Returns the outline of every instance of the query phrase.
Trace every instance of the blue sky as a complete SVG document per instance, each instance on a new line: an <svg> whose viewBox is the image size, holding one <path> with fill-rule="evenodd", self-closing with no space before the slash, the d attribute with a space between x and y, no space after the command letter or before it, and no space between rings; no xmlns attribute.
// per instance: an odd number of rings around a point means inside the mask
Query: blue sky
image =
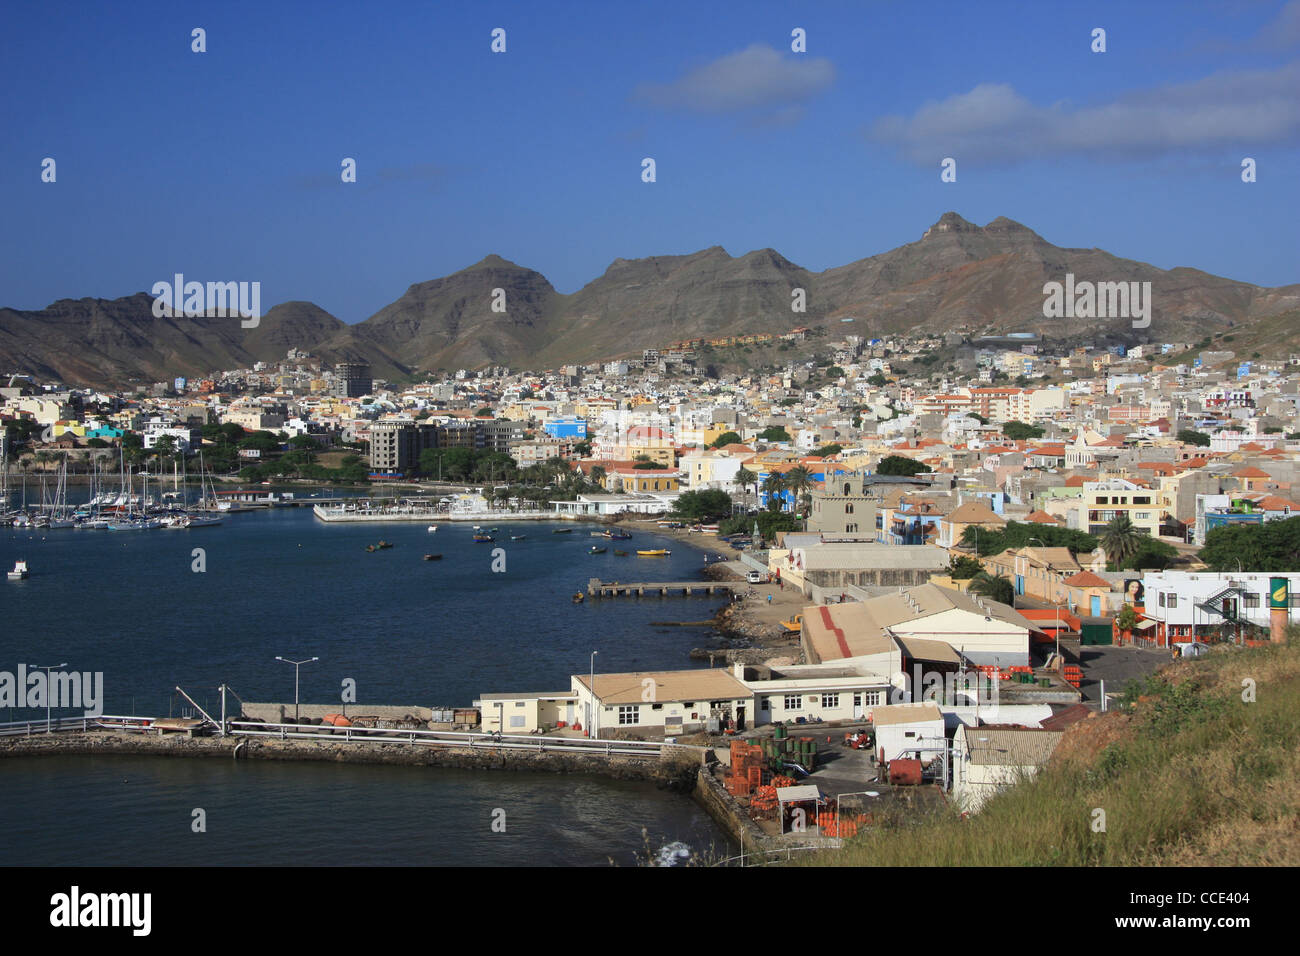
<svg viewBox="0 0 1300 956"><path fill-rule="evenodd" d="M734 255L769 246L813 271L837 266L913 240L950 208L980 225L1005 214L1061 246L1096 247L1163 267L1188 266L1266 286L1300 282L1300 0L1118 3L537 3L51 3L8 6L0 53L0 305L38 309L59 298L132 294L180 272L195 280L260 280L263 308L290 299L311 300L349 323L364 319L417 283L453 272L494 253L541 272L566 293L599 276L613 259L685 253L720 244ZM342 158L357 160L358 183L340 182ZM957 159L957 182L940 182L942 158ZM206 29L207 53L191 52L192 28ZM1258 182L1242 183L1240 162L1256 159ZM40 182L43 158L56 159L57 182ZM641 182L642 158L655 158L657 182ZM807 30L807 53L790 51L795 27ZM506 29L506 53L489 50L495 27ZM1106 53L1090 51L1095 27L1106 29Z"/></svg>

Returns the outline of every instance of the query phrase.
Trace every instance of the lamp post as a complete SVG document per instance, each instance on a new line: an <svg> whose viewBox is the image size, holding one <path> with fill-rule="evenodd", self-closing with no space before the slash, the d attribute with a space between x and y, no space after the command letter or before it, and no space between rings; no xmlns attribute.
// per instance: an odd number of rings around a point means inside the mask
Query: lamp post
<svg viewBox="0 0 1300 956"><path fill-rule="evenodd" d="M295 722L299 717L299 669L300 665L318 661L320 657L315 657L302 661L292 661L277 655L275 659L295 666Z"/></svg>
<svg viewBox="0 0 1300 956"><path fill-rule="evenodd" d="M50 670L57 668L62 668L67 666L66 662L55 665L32 665L34 669L45 670L47 678L45 689L45 693L47 704L47 734L52 732L51 725L51 699Z"/></svg>
<svg viewBox="0 0 1300 956"><path fill-rule="evenodd" d="M597 705L597 699L594 684L594 660L598 651L592 650L590 660L590 665L589 688L591 701L587 724L587 736L594 738L594 730L593 725L596 719Z"/></svg>

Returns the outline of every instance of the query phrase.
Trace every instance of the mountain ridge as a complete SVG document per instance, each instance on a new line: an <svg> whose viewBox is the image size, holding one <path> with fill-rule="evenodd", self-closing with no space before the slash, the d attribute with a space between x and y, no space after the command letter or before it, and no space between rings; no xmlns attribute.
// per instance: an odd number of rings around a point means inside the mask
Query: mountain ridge
<svg viewBox="0 0 1300 956"><path fill-rule="evenodd" d="M150 296L142 292L116 299L62 298L41 310L0 309L0 368L94 386L199 375L281 358L290 347L303 348L328 362L366 361L381 378L499 364L540 369L630 355L677 340L775 332L851 318L857 334L892 334L911 330L993 332L1036 331L1049 337L1090 333L1132 335L1130 324L1118 319L1072 320L1068 326L1042 315L1043 285L1072 273L1080 280L1153 282L1152 326L1140 337L1189 341L1300 308L1300 285L1261 287L1181 265L1168 270L1097 249L1057 247L1023 224L1001 215L981 227L948 210L913 242L816 273L800 266L770 246L733 256L720 244L686 254L613 259L602 273L572 293L559 293L543 274L493 253L449 275L410 284L400 296L362 321L349 325L311 302L293 301L274 305L251 330L230 319L155 318ZM807 311L793 312L791 306L795 289L804 289Z"/></svg>

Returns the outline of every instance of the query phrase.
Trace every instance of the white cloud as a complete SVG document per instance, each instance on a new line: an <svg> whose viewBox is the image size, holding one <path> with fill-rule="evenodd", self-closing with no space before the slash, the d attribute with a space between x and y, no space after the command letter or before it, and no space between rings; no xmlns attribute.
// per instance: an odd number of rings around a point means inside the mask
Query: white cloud
<svg viewBox="0 0 1300 956"><path fill-rule="evenodd" d="M670 84L643 84L636 89L636 98L664 109L681 109L704 113L727 113L751 110L783 110L804 103L830 87L834 80L834 67L828 59L809 57L805 54L783 55L770 46L755 44L742 51L728 55L689 72Z"/></svg>
<svg viewBox="0 0 1300 956"><path fill-rule="evenodd" d="M1137 91L1108 103L1081 108L1062 103L1039 107L1007 84L982 84L967 92L921 106L911 117L889 116L876 121L869 133L871 140L896 147L913 162L930 163L948 155L967 162L1008 161L1071 155L1142 156L1234 146L1246 147L1292 143L1300 139L1300 62L1276 69L1220 73L1192 82Z"/></svg>

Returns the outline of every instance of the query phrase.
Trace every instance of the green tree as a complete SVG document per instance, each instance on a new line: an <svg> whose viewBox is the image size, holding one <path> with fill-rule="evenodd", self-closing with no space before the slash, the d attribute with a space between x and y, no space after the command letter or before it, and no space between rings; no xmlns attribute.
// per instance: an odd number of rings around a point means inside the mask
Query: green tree
<svg viewBox="0 0 1300 956"><path fill-rule="evenodd" d="M985 528L974 526L966 528L961 539L962 546L975 549L980 556L996 554L1008 549L1018 549L1028 546L1033 538L1048 547L1067 547L1074 554L1092 552L1097 546L1097 538L1082 531L1034 523L1010 521L1000 528Z"/></svg>
<svg viewBox="0 0 1300 956"><path fill-rule="evenodd" d="M740 486L742 493L750 486L754 486L756 492L758 476L747 468L741 467L737 472L734 480L736 484Z"/></svg>
<svg viewBox="0 0 1300 956"><path fill-rule="evenodd" d="M732 509L731 497L723 491L715 489L700 491L686 491L679 496L675 505L675 512L692 520L729 516Z"/></svg>
<svg viewBox="0 0 1300 956"><path fill-rule="evenodd" d="M762 538L772 540L778 532L799 531L800 521L792 514L762 510L757 516L736 515L719 523L719 535L748 534L752 532L754 525L758 525L759 533Z"/></svg>
<svg viewBox="0 0 1300 956"><path fill-rule="evenodd" d="M1270 572L1293 571L1300 567L1300 517L1254 525L1230 525L1212 529L1206 536L1206 543L1197 555L1211 570L1220 572L1235 571L1240 567L1243 571Z"/></svg>
<svg viewBox="0 0 1300 956"><path fill-rule="evenodd" d="M784 476L784 488L791 492L796 503L801 502L806 494L810 491L813 486L811 475L807 468L803 466L797 466L787 471Z"/></svg>
<svg viewBox="0 0 1300 956"><path fill-rule="evenodd" d="M1017 421L1010 421L1003 424L1001 429L1003 434L1008 440L1017 441L1041 438L1044 433L1044 428Z"/></svg>
<svg viewBox="0 0 1300 956"><path fill-rule="evenodd" d="M932 472L932 468L928 465L911 458L897 455L890 455L881 460L875 472L880 475L910 476Z"/></svg>
<svg viewBox="0 0 1300 956"><path fill-rule="evenodd" d="M1000 604L1013 605L1015 592L1014 586L1010 580L1000 575L994 575L982 570L970 579L969 592L980 595Z"/></svg>
<svg viewBox="0 0 1300 956"><path fill-rule="evenodd" d="M889 380L881 373L878 372L873 374L866 379L867 383L872 386L878 388L885 386Z"/></svg>
<svg viewBox="0 0 1300 956"><path fill-rule="evenodd" d="M768 511L777 512L784 510L784 493L786 489L784 476L779 472L771 472L763 482L763 490L768 496Z"/></svg>
<svg viewBox="0 0 1300 956"><path fill-rule="evenodd" d="M783 426L770 426L760 432L758 438L763 441L770 442L788 442L792 441L791 437Z"/></svg>
<svg viewBox="0 0 1300 956"><path fill-rule="evenodd" d="M832 443L817 449L813 453L814 456L824 458L840 454L842 451L842 446L837 443Z"/></svg>
<svg viewBox="0 0 1300 956"><path fill-rule="evenodd" d="M950 561L949 576L954 580L966 580L974 577L983 571L983 566L978 560L963 556L958 556Z"/></svg>
<svg viewBox="0 0 1300 956"><path fill-rule="evenodd" d="M1138 549L1121 563L1115 570L1165 570L1178 558L1178 551L1172 545L1149 536L1140 536Z"/></svg>
<svg viewBox="0 0 1300 956"><path fill-rule="evenodd" d="M1190 429L1183 429L1178 432L1176 437L1181 443L1202 447L1209 447L1211 443L1211 439L1209 435Z"/></svg>
<svg viewBox="0 0 1300 956"><path fill-rule="evenodd" d="M1109 561L1117 567L1121 567L1123 563L1137 553L1142 543L1141 536L1127 514L1119 514L1107 524L1100 538L1100 545L1106 553Z"/></svg>
<svg viewBox="0 0 1300 956"><path fill-rule="evenodd" d="M711 443L709 447L714 448L720 448L730 444L742 444L742 437L736 431L726 431L720 435Z"/></svg>

